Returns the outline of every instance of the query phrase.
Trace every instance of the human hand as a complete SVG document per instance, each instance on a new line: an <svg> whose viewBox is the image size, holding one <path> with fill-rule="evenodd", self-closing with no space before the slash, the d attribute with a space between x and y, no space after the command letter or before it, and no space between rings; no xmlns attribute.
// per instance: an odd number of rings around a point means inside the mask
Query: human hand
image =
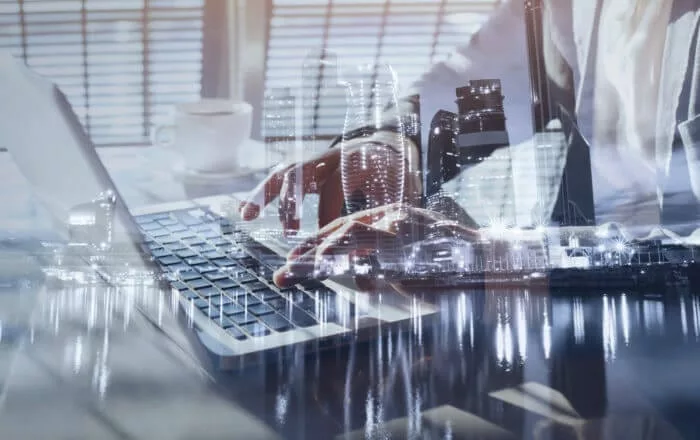
<svg viewBox="0 0 700 440"><path fill-rule="evenodd" d="M478 240L478 232L449 219L436 212L415 207L401 203L393 204L358 212L348 216L336 219L289 253L287 263L274 273L274 283L281 287L293 285L312 278L323 279L336 274L333 266L338 256L352 262L359 258L380 254L401 257L397 252L406 245L427 237L452 237L470 241ZM372 274L366 276L354 274L357 286L362 290L371 290L376 280Z"/></svg>
<svg viewBox="0 0 700 440"><path fill-rule="evenodd" d="M243 220L248 221L257 218L264 207L279 197L279 218L286 233L293 233L299 229L300 217L298 211L304 196L308 194L319 194L318 225L322 228L341 216L343 208L344 194L341 176L341 148L337 147L329 150L305 162L282 166L272 173L252 192L247 201L241 203L240 212ZM388 154L394 154L391 148L383 144L367 142L358 142L357 144L345 149L346 159L352 161L357 157L384 157ZM364 160L365 166L352 171L357 173L352 181L357 188L345 188L346 191L367 190L358 186L368 181L387 165L383 160ZM420 200L420 180L417 173L407 172L404 176L404 202L414 204ZM413 146L409 146L406 155L410 167L417 163L417 149Z"/></svg>

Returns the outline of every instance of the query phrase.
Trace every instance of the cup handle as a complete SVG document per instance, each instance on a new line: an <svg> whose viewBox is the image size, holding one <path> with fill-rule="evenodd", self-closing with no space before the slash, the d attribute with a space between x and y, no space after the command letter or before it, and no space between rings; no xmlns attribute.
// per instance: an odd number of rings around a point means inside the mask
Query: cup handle
<svg viewBox="0 0 700 440"><path fill-rule="evenodd" d="M153 128L150 132L150 138L152 146L169 146L174 143L175 129L174 125L166 125L158 125Z"/></svg>

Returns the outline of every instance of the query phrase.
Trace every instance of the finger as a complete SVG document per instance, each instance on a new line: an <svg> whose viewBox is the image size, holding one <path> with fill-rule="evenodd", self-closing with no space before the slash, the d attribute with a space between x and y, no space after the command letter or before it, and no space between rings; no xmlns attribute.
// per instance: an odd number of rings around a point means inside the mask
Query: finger
<svg viewBox="0 0 700 440"><path fill-rule="evenodd" d="M252 191L246 201L242 203L239 208L241 215L244 220L251 220L257 217L262 209L279 196L284 182L284 177L290 169L300 166L302 167L306 181L304 186L310 189L316 186L322 186L323 183L333 171L338 168L340 161L340 149L331 149L319 156L300 165L299 164L285 165L281 166L271 174Z"/></svg>
<svg viewBox="0 0 700 440"><path fill-rule="evenodd" d="M341 216L343 201L343 196L341 174L340 169L337 168L328 178L323 185L319 193L319 203L318 224L321 229Z"/></svg>
<svg viewBox="0 0 700 440"><path fill-rule="evenodd" d="M374 221L379 220L385 216L393 212L393 208L390 204L389 206L380 207L356 213L349 216L337 218L329 223L324 227L314 236L309 238L292 250L289 254L288 259L292 260L304 254L321 243L327 238L341 228L345 227L348 223L357 222L370 224Z"/></svg>
<svg viewBox="0 0 700 440"><path fill-rule="evenodd" d="M289 287L313 278L323 279L322 274L316 272L316 264L315 253L311 252L298 257L293 263L288 263L276 270L273 275L273 281L279 288Z"/></svg>
<svg viewBox="0 0 700 440"><path fill-rule="evenodd" d="M303 254L289 257L288 262L274 274L273 279L278 286L285 287L296 284L311 278L320 279L328 278L333 272L332 268L337 254L343 254L352 255L365 254L376 251L378 244L385 243L389 240L393 240L394 236L386 231L382 231L365 224L357 222L346 224L336 230L334 234L328 237L316 246L312 246Z"/></svg>
<svg viewBox="0 0 700 440"><path fill-rule="evenodd" d="M384 247L392 245L396 236L392 233L361 222L352 222L339 229L315 248L316 255L318 260L328 259L337 254L352 254L364 255L363 252L368 251L380 251ZM313 252L313 248L308 252Z"/></svg>
<svg viewBox="0 0 700 440"><path fill-rule="evenodd" d="M271 174L256 187L249 195L246 201L242 202L239 209L242 219L248 221L257 218L262 208L267 205L278 196L283 184L283 178L290 167L286 166Z"/></svg>
<svg viewBox="0 0 700 440"><path fill-rule="evenodd" d="M299 174L302 170L302 167L295 167L288 170L284 177L282 187L280 191L280 199L278 211L280 221L286 234L299 230L299 220L300 216L298 211L303 197L303 192L299 180Z"/></svg>

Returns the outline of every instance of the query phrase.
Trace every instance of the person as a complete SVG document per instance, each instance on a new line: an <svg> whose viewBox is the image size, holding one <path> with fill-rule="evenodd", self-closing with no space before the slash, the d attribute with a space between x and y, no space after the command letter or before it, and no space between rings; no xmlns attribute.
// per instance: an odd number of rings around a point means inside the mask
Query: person
<svg viewBox="0 0 700 440"><path fill-rule="evenodd" d="M696 226L700 215L700 48L698 44L699 3L695 0L638 1L634 0L544 0L543 14L544 54L549 79L558 89L574 91L576 99L574 110L582 135L591 141L591 156L597 223L608 221L657 225L669 220ZM393 238L408 224L417 222L472 238L476 232L438 212L422 209L418 205L421 182L416 160L409 160L412 169L405 174L406 195L400 203L343 216L343 198L340 170L340 150L337 146L306 162L282 167L264 180L239 209L244 220L256 219L263 207L279 197L281 226L290 232L299 227L293 215L296 203L293 188L294 179L300 170L317 184L303 186L304 193L317 192L320 198L318 218L321 231L290 253L287 265L276 272L275 282L285 285L319 274L311 268L320 255L338 252L370 252L372 244L358 250L358 243L373 243L359 238L370 235ZM458 48L447 61L435 65L414 84L425 110L433 112L454 100L454 89L474 78L500 78L507 95L505 105L511 144L521 144L532 136L527 49L523 0L505 0L467 44ZM379 140L347 154L361 154L373 149L402 148L407 158L415 158L424 153L412 142L392 143L392 131L378 130L373 136ZM405 100L393 111L414 112L412 100ZM360 172L369 177L374 172L371 167Z"/></svg>

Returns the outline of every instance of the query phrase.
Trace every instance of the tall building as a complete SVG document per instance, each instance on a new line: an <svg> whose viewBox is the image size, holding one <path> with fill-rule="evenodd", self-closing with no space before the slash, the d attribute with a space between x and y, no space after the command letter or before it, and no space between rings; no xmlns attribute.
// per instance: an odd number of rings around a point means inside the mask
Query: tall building
<svg viewBox="0 0 700 440"><path fill-rule="evenodd" d="M544 57L543 38L543 11L542 0L534 0L526 2L526 20L529 66L532 94L532 106L533 126L538 149L536 154L538 191L546 196L545 200L539 200L541 207L541 213L551 213L547 222L563 226L586 226L595 224L595 215L592 184L591 162L589 147L581 135L571 114L575 108L575 93L572 87L561 88L551 80ZM553 189L548 182L552 171L562 161L561 146L565 146L565 163L551 211L545 211L549 206ZM560 127L551 127L552 121L560 121ZM568 76L573 79L573 72L569 68Z"/></svg>
<svg viewBox="0 0 700 440"><path fill-rule="evenodd" d="M513 176L513 166L510 148L501 148L485 159L480 159L478 166L460 166L464 169L452 180L443 184L444 192L455 199L460 206L464 207L477 225L483 227L495 226L499 227L512 226L516 224L516 211Z"/></svg>

